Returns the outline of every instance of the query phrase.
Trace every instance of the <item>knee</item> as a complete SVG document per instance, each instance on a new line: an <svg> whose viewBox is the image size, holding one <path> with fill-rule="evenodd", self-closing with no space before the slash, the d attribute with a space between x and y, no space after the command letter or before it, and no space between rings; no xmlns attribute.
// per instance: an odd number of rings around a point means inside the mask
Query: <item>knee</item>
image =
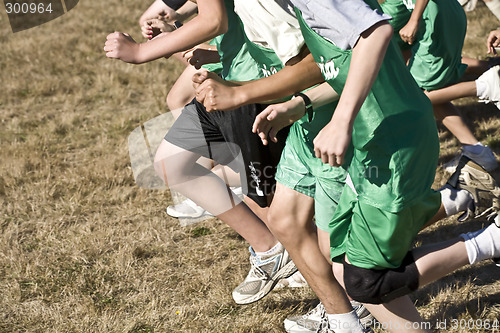
<svg viewBox="0 0 500 333"><path fill-rule="evenodd" d="M318 227L317 231L319 248L322 254L329 263L331 263L331 257L330 236L328 232L320 229Z"/></svg>
<svg viewBox="0 0 500 333"><path fill-rule="evenodd" d="M169 109L171 110L175 110L180 109L182 108L192 100L194 96L193 96L189 94L180 92L176 89L172 89L167 95L166 99L166 103Z"/></svg>
<svg viewBox="0 0 500 333"><path fill-rule="evenodd" d="M380 291L380 282L382 277L379 271L368 269L364 269L347 264L344 264L344 283L347 294L354 300L362 303L377 304L383 303Z"/></svg>
<svg viewBox="0 0 500 333"><path fill-rule="evenodd" d="M166 141L164 139L158 148L154 158L154 168L157 175L164 181L166 185L178 183L183 174L186 172L186 166L182 164L182 159L177 159L174 152L171 149L171 145Z"/></svg>
<svg viewBox="0 0 500 333"><path fill-rule="evenodd" d="M283 211L279 211L273 208L272 204L268 211L267 218L269 228L275 236L279 239L286 239L293 236L295 233L294 231L295 223L294 219L288 214L284 214Z"/></svg>
<svg viewBox="0 0 500 333"><path fill-rule="evenodd" d="M172 92L172 91L167 94L166 101L167 106L170 110L174 110L180 107L178 99Z"/></svg>
<svg viewBox="0 0 500 333"><path fill-rule="evenodd" d="M349 296L356 301L363 303L376 304L386 303L400 297L408 294L418 289L418 271L413 261L410 263L402 264L398 269L380 269L382 270L360 268L344 262L344 282L346 291Z"/></svg>
<svg viewBox="0 0 500 333"><path fill-rule="evenodd" d="M167 185L168 185L167 180L165 163L166 165L166 160L168 157L168 151L162 146L164 146L162 141L155 155L153 166L154 166L155 172L165 183Z"/></svg>

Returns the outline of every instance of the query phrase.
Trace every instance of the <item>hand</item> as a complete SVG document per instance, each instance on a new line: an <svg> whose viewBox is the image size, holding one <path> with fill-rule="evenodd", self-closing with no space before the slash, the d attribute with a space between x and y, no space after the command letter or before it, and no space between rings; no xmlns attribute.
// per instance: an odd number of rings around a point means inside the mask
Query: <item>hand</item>
<svg viewBox="0 0 500 333"><path fill-rule="evenodd" d="M115 32L108 35L105 44L104 49L108 58L112 58L119 59L125 62L130 63L138 63L139 44L137 44L131 36L125 33Z"/></svg>
<svg viewBox="0 0 500 333"><path fill-rule="evenodd" d="M196 92L196 99L205 106L206 110L210 112L219 110L224 111L231 110L239 106L237 95L233 88L234 88L235 84L222 79L215 74L206 70L202 70L194 75L193 78L194 85Z"/></svg>
<svg viewBox="0 0 500 333"><path fill-rule="evenodd" d="M197 69L200 69L203 65L211 63L215 63L220 62L220 56L214 46L207 44L201 44L193 48L186 51L182 54L183 57L186 61Z"/></svg>
<svg viewBox="0 0 500 333"><path fill-rule="evenodd" d="M141 27L141 31L142 35L146 38L151 39L164 32L170 32L176 29L173 25L167 23L167 21L160 19L151 19L146 21L145 21L143 25Z"/></svg>
<svg viewBox="0 0 500 333"><path fill-rule="evenodd" d="M315 156L321 159L323 163L327 163L334 167L340 167L344 162L344 157L350 144L352 135L352 127L343 122L335 120L335 113L331 121L319 132L313 142L314 144Z"/></svg>
<svg viewBox="0 0 500 333"><path fill-rule="evenodd" d="M146 22L147 21L155 19L164 20L162 21L171 22L177 20L179 16L177 12L165 4L161 1L155 1L141 16L139 20L139 24L142 29ZM147 35L143 37L148 38Z"/></svg>
<svg viewBox="0 0 500 333"><path fill-rule="evenodd" d="M275 143L278 141L276 135L283 128L292 124L303 117L305 113L305 104L302 98L296 98L289 101L282 103L270 105L265 109L256 117L252 127L252 132L258 134L264 145L268 145L268 137Z"/></svg>
<svg viewBox="0 0 500 333"><path fill-rule="evenodd" d="M498 30L491 31L487 39L487 53L497 55L496 46L497 48L500 44L500 29L496 29Z"/></svg>
<svg viewBox="0 0 500 333"><path fill-rule="evenodd" d="M412 45L415 39L415 38L419 25L418 21L414 22L410 20L404 27L400 29L399 34L402 40L410 45Z"/></svg>

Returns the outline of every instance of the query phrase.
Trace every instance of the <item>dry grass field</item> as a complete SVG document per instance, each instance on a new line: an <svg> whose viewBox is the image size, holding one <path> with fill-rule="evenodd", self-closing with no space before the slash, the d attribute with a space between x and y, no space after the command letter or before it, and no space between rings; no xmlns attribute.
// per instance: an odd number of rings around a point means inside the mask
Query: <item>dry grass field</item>
<svg viewBox="0 0 500 333"><path fill-rule="evenodd" d="M107 59L102 49L107 34L116 30L129 32L137 40L141 40L137 23L138 18L149 2L111 0L107 1L81 1L77 7L64 16L39 27L13 34L4 11L0 16L0 332L121 332L132 333L169 332L283 332L282 322L288 315L309 310L315 303L315 296L309 288L276 290L255 305L237 306L232 300L231 291L246 275L248 268L247 244L235 233L215 218L186 228L165 214L165 208L171 201L169 191L140 189L133 181L126 138L140 124L165 112L165 98L168 90L183 69L175 60L162 60L137 66ZM413 298L426 321L433 323L449 320L445 332L493 332L485 329L450 329L451 319L486 321L500 318L500 273L489 261L473 268L467 267L413 294ZM457 102L477 136L500 155L500 126L498 110L493 106L478 104L475 99L465 99ZM484 44L488 32L500 24L480 1L478 8L469 15L469 27L464 55L482 58L486 57ZM452 237L461 232L484 225L484 221L461 224L449 219L422 233L416 242L421 244ZM447 161L458 149L457 141L441 129L442 161ZM443 180L442 172L438 170L436 188Z"/></svg>

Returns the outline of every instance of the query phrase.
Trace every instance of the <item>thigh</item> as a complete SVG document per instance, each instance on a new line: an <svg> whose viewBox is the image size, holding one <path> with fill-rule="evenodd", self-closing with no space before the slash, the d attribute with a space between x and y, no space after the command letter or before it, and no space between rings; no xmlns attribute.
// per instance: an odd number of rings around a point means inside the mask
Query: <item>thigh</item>
<svg viewBox="0 0 500 333"><path fill-rule="evenodd" d="M184 107L181 114L165 136L165 141L192 153L211 159L220 164L234 166L236 172L241 171L236 168L236 163L230 164L238 157L238 152L233 148L234 144L227 142L217 122L217 115L208 113L201 104L194 100Z"/></svg>
<svg viewBox="0 0 500 333"><path fill-rule="evenodd" d="M312 218L314 214L314 199L308 196L291 189L277 182L275 195L270 207L269 218L268 222L271 229L276 228L285 228L291 231L296 230L297 228L304 229L302 228L309 229L312 225Z"/></svg>
<svg viewBox="0 0 500 333"><path fill-rule="evenodd" d="M167 105L171 111L182 108L192 100L195 96L195 91L192 79L193 75L199 71L192 66L187 66L185 70L183 71L169 91L167 98Z"/></svg>
<svg viewBox="0 0 500 333"><path fill-rule="evenodd" d="M183 175L196 164L196 161L200 158L200 154L190 151L164 140L162 140L156 152L154 160L154 167L157 174L162 178L164 182L169 184L170 186L175 185L181 180Z"/></svg>

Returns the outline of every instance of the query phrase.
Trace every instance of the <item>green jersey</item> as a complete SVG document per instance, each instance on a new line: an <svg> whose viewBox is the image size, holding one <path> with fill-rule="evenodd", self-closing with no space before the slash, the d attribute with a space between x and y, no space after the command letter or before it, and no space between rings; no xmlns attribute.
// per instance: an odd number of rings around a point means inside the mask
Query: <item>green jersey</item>
<svg viewBox="0 0 500 333"><path fill-rule="evenodd" d="M349 172L360 201L387 211L396 212L428 195L434 179L439 150L438 136L431 103L419 88L405 66L400 52L393 43L390 43L377 77L353 124L352 142L354 149L352 160L349 166ZM321 71L325 79L340 95L343 91L349 68L352 50L342 50L312 30L303 20L300 11L296 9L304 39ZM380 8L375 1L365 1L373 8Z"/></svg>

